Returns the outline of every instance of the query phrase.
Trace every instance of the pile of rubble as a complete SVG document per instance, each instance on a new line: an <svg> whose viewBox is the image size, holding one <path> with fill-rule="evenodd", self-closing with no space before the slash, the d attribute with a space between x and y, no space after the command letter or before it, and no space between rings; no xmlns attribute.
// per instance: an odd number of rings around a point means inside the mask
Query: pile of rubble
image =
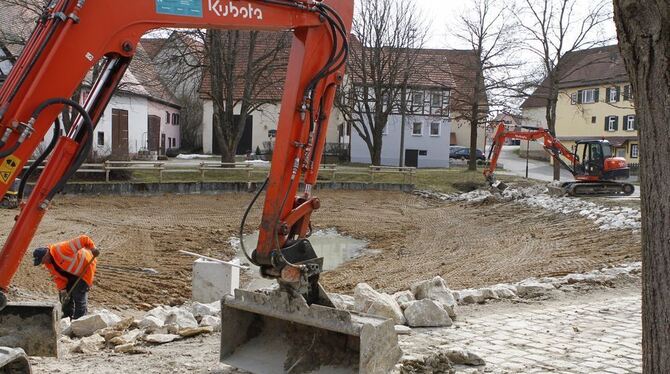
<svg viewBox="0 0 670 374"><path fill-rule="evenodd" d="M459 194L446 194L430 191L415 191L415 194L422 197L446 201L462 202L473 204L492 202L512 202L525 205L530 207L541 208L552 212L569 215L575 214L591 220L602 230L630 229L635 230L641 228L641 214L639 210L625 207L609 207L572 197L557 197L549 195L547 187L537 186L530 187L509 188L501 193L491 191L484 189L475 190L471 192Z"/></svg>
<svg viewBox="0 0 670 374"><path fill-rule="evenodd" d="M196 303L179 307L159 306L149 311L140 319L129 318L123 319L110 311L102 310L73 321L66 319L61 320L60 325L62 335L61 342L71 353L90 353L107 348L112 349L117 353L125 353L130 354L145 353L144 346L163 344L221 330L220 311L220 301L210 304Z"/></svg>
<svg viewBox="0 0 670 374"><path fill-rule="evenodd" d="M617 283L626 283L638 279L641 272L641 263L637 262L589 272L582 274L571 274L560 277L529 278L513 284L498 284L490 287L451 291L444 279L438 276L430 280L420 282L412 285L410 290L398 292L392 295L378 292L364 282L356 286L353 296L334 294L328 294L339 309L361 312L392 319L399 325L406 325L413 328L420 327L450 327L457 316L457 305L480 304L494 300L529 299L549 296L556 292L569 292L599 286L610 286ZM399 334L410 330L398 328Z"/></svg>

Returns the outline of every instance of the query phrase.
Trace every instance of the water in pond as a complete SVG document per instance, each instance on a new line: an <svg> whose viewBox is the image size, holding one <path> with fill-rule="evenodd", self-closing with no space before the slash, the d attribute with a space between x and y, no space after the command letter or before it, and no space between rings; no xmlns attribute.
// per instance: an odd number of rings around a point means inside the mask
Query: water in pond
<svg viewBox="0 0 670 374"><path fill-rule="evenodd" d="M313 233L309 240L318 256L324 258L324 270L327 271L335 269L340 265L362 254L368 244L364 241L341 235L334 229L320 230ZM240 251L238 238L231 238L230 242L238 252L238 257L243 265L250 265L250 273L253 277L251 283L243 288L248 289L256 289L273 286L276 282L273 280L264 279L260 277L258 267L251 265L245 257ZM258 232L244 236L245 246L250 253L256 246L258 239Z"/></svg>

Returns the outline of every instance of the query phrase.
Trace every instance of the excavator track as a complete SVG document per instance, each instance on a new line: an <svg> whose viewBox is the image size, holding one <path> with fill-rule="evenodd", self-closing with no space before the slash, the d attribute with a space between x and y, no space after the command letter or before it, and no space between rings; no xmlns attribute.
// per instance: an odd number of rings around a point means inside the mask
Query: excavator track
<svg viewBox="0 0 670 374"><path fill-rule="evenodd" d="M561 189L564 195L577 197L584 196L631 196L635 191L635 186L629 183L607 182L568 182L561 185Z"/></svg>

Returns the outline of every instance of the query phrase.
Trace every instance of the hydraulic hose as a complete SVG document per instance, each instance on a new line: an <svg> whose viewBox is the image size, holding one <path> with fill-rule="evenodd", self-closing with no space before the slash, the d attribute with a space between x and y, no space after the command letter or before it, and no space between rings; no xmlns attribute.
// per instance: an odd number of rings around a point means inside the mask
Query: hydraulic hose
<svg viewBox="0 0 670 374"><path fill-rule="evenodd" d="M243 253L249 262L254 265L259 266L259 264L254 261L248 253L245 246L244 241L244 228L249 214L252 208L268 184L269 182L269 178L266 178L262 186L255 195L251 202L248 206L244 214L240 227L239 233L240 247Z"/></svg>
<svg viewBox="0 0 670 374"><path fill-rule="evenodd" d="M54 130L52 138L48 146L42 154L38 158L29 168L22 177L18 191L18 200L20 203L23 199L24 193L27 183L29 179L44 161L51 153L55 147L57 142L60 135L61 130L62 126L59 118L58 117L54 123Z"/></svg>
<svg viewBox="0 0 670 374"><path fill-rule="evenodd" d="M91 118L87 111L78 103L70 99L60 98L54 98L45 101L34 111L30 122L34 123L44 109L52 105L62 104L70 107L77 111L83 120L83 125L76 137L80 145L77 156L71 166L47 196L47 200L51 200L56 194L62 190L67 182L77 170L85 160L92 147L93 139L93 123Z"/></svg>

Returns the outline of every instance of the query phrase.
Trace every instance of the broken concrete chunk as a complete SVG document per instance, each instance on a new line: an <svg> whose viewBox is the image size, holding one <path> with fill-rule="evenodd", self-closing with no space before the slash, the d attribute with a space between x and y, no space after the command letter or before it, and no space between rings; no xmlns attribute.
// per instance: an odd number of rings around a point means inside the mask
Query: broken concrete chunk
<svg viewBox="0 0 670 374"><path fill-rule="evenodd" d="M354 297L347 295L337 294L333 293L329 293L328 296L333 303L336 309L345 310L354 310L355 301Z"/></svg>
<svg viewBox="0 0 670 374"><path fill-rule="evenodd" d="M157 318L162 321L164 321L171 312L177 309L179 309L175 307L159 306L147 312L145 316L152 316Z"/></svg>
<svg viewBox="0 0 670 374"><path fill-rule="evenodd" d="M101 336L96 334L89 337L85 337L81 339L72 347L71 352L76 353L90 354L98 351L103 348L105 343L105 339Z"/></svg>
<svg viewBox="0 0 670 374"><path fill-rule="evenodd" d="M164 321L154 316L146 316L138 323L138 327L141 329L146 329L152 331L158 329L159 329L164 326Z"/></svg>
<svg viewBox="0 0 670 374"><path fill-rule="evenodd" d="M395 330L396 334L401 335L410 335L412 331L413 330L409 327L404 325L395 325Z"/></svg>
<svg viewBox="0 0 670 374"><path fill-rule="evenodd" d="M209 326L211 327L217 332L221 330L221 318L214 316L206 316L204 317L203 317L199 325L200 327L204 327Z"/></svg>
<svg viewBox="0 0 670 374"><path fill-rule="evenodd" d="M354 309L357 311L382 317L393 319L396 324L405 324L405 318L400 307L391 295L380 293L376 291L366 283L362 283L356 286L354 295L355 301Z"/></svg>
<svg viewBox="0 0 670 374"><path fill-rule="evenodd" d="M70 336L72 333L71 326L71 322L69 318L64 318L59 321L59 329L62 335L66 336Z"/></svg>
<svg viewBox="0 0 670 374"><path fill-rule="evenodd" d="M465 290L460 290L459 295L460 299L458 300L463 304L481 304L485 302L485 298L481 290L473 289L467 289Z"/></svg>
<svg viewBox="0 0 670 374"><path fill-rule="evenodd" d="M403 360L399 366L399 370L401 374L438 374L436 373L445 374L451 374L455 373L451 362L445 353L440 352L429 356L420 358L412 357L408 357Z"/></svg>
<svg viewBox="0 0 670 374"><path fill-rule="evenodd" d="M121 321L121 318L110 312L105 310L101 310L92 315L85 316L77 320L72 321L71 326L72 334L78 337L85 337L93 335L96 332L102 329L113 326Z"/></svg>
<svg viewBox="0 0 670 374"><path fill-rule="evenodd" d="M180 336L179 335L169 334L152 334L145 336L144 339L147 342L157 344L162 344L169 343L175 340L180 338Z"/></svg>
<svg viewBox="0 0 670 374"><path fill-rule="evenodd" d="M399 304L408 303L406 302L416 301L414 295L411 291L407 290L405 291L401 291L394 294L393 293L393 297Z"/></svg>
<svg viewBox="0 0 670 374"><path fill-rule="evenodd" d="M543 296L555 290L555 288L552 284L542 283L535 280L525 280L518 284L517 283L517 288L518 296L524 298L534 298L538 297Z"/></svg>
<svg viewBox="0 0 670 374"><path fill-rule="evenodd" d="M411 286L411 290L417 300L428 299L439 302L449 314L451 318L456 318L456 311L457 301L453 296L452 291L448 288L445 280L442 277L438 276L430 280L416 283Z"/></svg>
<svg viewBox="0 0 670 374"><path fill-rule="evenodd" d="M196 336L202 334L212 333L215 329L211 326L205 326L207 327L187 328L179 330L178 335L184 338L187 338Z"/></svg>
<svg viewBox="0 0 670 374"><path fill-rule="evenodd" d="M405 316L407 320L407 324L411 327L440 327L451 326L453 323L447 312L438 302L428 299L424 299L419 301L410 302L408 307L405 310Z"/></svg>
<svg viewBox="0 0 670 374"><path fill-rule="evenodd" d="M516 294L517 290L515 286L506 284L500 284L493 286L492 289L500 299L512 299L516 297Z"/></svg>
<svg viewBox="0 0 670 374"><path fill-rule="evenodd" d="M483 289L479 289L479 290L486 301L487 300L495 300L499 299L498 295L490 288L481 288Z"/></svg>
<svg viewBox="0 0 670 374"><path fill-rule="evenodd" d="M188 328L194 328L198 327L198 323L192 313L186 310L180 308L176 308L176 309L169 313L165 321L165 325L176 325L179 329Z"/></svg>
<svg viewBox="0 0 670 374"><path fill-rule="evenodd" d="M126 333L122 335L109 340L109 343L115 346L126 345L131 343L135 343L138 338L145 333L141 330L137 329Z"/></svg>
<svg viewBox="0 0 670 374"><path fill-rule="evenodd" d="M192 313L194 317L199 318L207 316L215 316L220 315L221 311L221 301L217 301L209 304L204 304L196 302L191 306Z"/></svg>
<svg viewBox="0 0 670 374"><path fill-rule="evenodd" d="M445 352L450 361L455 364L462 365L477 366L481 366L485 365L485 361L475 354L471 352L467 351L463 349L450 349Z"/></svg>

